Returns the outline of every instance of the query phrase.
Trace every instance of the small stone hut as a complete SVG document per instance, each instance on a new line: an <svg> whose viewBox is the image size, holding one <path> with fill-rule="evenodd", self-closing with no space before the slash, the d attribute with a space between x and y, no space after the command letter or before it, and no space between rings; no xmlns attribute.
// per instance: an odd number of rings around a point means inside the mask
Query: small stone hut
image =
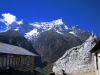
<svg viewBox="0 0 100 75"><path fill-rule="evenodd" d="M28 71L33 72L34 64L34 56L38 56L36 54L32 53L27 50L23 48L11 45L2 43L0 43L0 71L5 70L12 68L16 70L24 71Z"/></svg>
<svg viewBox="0 0 100 75"><path fill-rule="evenodd" d="M94 62L96 75L100 75L100 41L92 48L91 52L94 53Z"/></svg>

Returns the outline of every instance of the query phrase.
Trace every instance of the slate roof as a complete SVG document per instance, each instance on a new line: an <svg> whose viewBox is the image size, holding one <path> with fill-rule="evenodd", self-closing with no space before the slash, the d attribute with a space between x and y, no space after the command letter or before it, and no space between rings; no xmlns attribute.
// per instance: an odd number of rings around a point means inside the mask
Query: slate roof
<svg viewBox="0 0 100 75"><path fill-rule="evenodd" d="M7 44L1 43L0 44L0 53L15 54L19 55L23 55L34 56L38 56L36 54L32 53L25 49L20 47Z"/></svg>

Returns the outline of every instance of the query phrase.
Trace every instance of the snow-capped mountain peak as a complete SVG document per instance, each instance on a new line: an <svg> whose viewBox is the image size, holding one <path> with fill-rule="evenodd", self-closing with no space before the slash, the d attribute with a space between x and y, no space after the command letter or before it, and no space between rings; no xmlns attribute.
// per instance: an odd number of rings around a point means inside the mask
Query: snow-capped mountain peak
<svg viewBox="0 0 100 75"><path fill-rule="evenodd" d="M20 34L25 35L25 33L30 32L33 28L30 24L23 20L15 22L13 22L13 23L9 25L7 30L14 29L12 30L19 31L19 33L22 33Z"/></svg>
<svg viewBox="0 0 100 75"><path fill-rule="evenodd" d="M63 31L66 31L72 34L77 37L81 34L80 33L84 32L83 31L79 29L78 25L75 25L71 26L67 25L65 21L64 22L61 18L59 19L48 22L39 22L29 23L23 20L15 22L14 22L7 27L7 30L13 29L14 30L19 31L19 33L20 33L26 37L27 39L32 40L33 38L37 38L37 36L43 32L47 31L52 30L60 34L63 34Z"/></svg>
<svg viewBox="0 0 100 75"><path fill-rule="evenodd" d="M63 20L61 19L57 19L59 20L55 20L51 22L54 23L56 25L62 25L63 24Z"/></svg>
<svg viewBox="0 0 100 75"><path fill-rule="evenodd" d="M78 25L75 25L71 26L71 29L79 29L79 26Z"/></svg>
<svg viewBox="0 0 100 75"><path fill-rule="evenodd" d="M50 22L37 22L31 23L29 24L36 28L40 29L44 29L46 31L54 28L60 26L64 24L62 20L63 19L57 19L59 20L54 20ZM66 28L68 28L67 25Z"/></svg>
<svg viewBox="0 0 100 75"><path fill-rule="evenodd" d="M62 31L64 31L69 29L68 25L65 24L62 19L56 19L58 20L54 20L50 22L38 22L30 23L31 27L32 25L34 29L27 33L26 33L25 37L30 39L30 38L31 35L32 37L31 38L34 37L38 36L40 33L50 30L54 30L56 32L60 34L62 34L61 30ZM35 30L36 32L35 34L34 32ZM33 35L32 33L33 32ZM32 34L30 34L30 33L31 33Z"/></svg>
<svg viewBox="0 0 100 75"><path fill-rule="evenodd" d="M23 20L17 22L15 22L19 25L23 24Z"/></svg>
<svg viewBox="0 0 100 75"><path fill-rule="evenodd" d="M44 24L49 25L51 24L56 25L62 25L63 24L63 20L61 18L59 19L48 22L37 22L31 23L29 24L34 26L36 24L40 25Z"/></svg>

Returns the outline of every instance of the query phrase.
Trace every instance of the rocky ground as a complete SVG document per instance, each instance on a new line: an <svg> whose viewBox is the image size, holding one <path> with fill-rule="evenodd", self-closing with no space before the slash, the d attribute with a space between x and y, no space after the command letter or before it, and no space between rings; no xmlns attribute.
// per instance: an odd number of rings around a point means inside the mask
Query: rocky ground
<svg viewBox="0 0 100 75"><path fill-rule="evenodd" d="M94 72L90 72L92 73L86 73L74 74L67 74L70 75L96 75L96 73Z"/></svg>

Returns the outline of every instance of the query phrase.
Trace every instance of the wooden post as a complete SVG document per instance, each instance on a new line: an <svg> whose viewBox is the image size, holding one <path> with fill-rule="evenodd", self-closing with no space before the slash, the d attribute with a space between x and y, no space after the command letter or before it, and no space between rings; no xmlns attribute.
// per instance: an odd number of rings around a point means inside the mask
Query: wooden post
<svg viewBox="0 0 100 75"><path fill-rule="evenodd" d="M35 57L31 56L31 61L30 61L32 64L30 70L31 68L31 73L33 73L34 67L34 58Z"/></svg>

